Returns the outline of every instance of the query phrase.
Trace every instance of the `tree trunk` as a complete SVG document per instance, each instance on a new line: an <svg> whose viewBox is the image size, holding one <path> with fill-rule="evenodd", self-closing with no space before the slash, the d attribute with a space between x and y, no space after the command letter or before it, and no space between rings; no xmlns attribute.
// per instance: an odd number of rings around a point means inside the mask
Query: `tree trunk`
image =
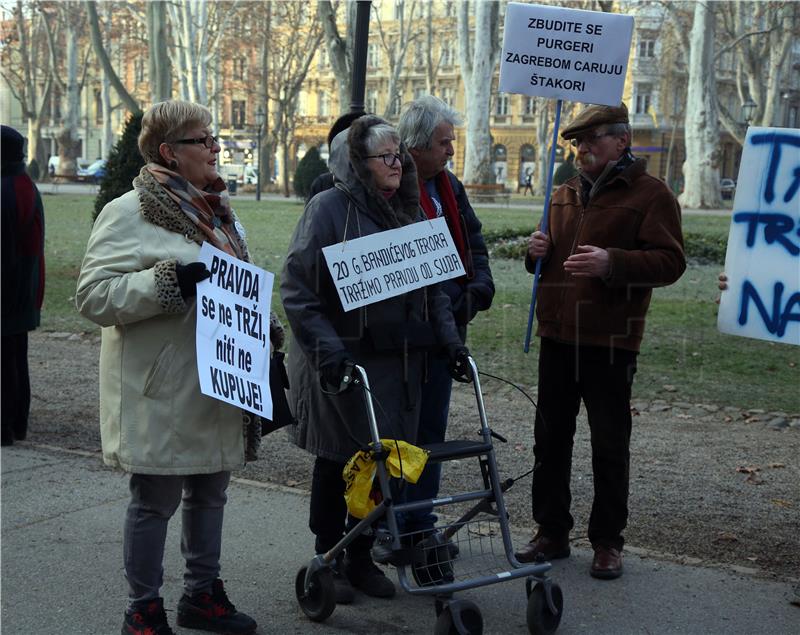
<svg viewBox="0 0 800 635"><path fill-rule="evenodd" d="M719 190L719 121L717 111L716 83L714 57L715 17L713 6L704 2L696 2L693 23L690 35L688 82L685 128L686 160L683 165L684 191L679 198L683 208L716 208L720 207Z"/></svg>
<svg viewBox="0 0 800 635"><path fill-rule="evenodd" d="M78 59L79 35L75 16L71 14L73 8L66 4L60 6L64 12L64 19L66 27L66 50L65 54L66 88L63 126L57 134L56 138L59 148L59 174L70 176L77 174L77 159L79 155L79 137L78 130L80 115L80 88L78 78Z"/></svg>
<svg viewBox="0 0 800 635"><path fill-rule="evenodd" d="M352 0L346 0L345 4L347 32L345 39L340 36L336 22L336 12L330 0L321 0L318 4L318 18L323 27L331 65L336 79L339 104L339 115L348 112L352 90L352 42L354 41L355 13L356 3Z"/></svg>
<svg viewBox="0 0 800 635"><path fill-rule="evenodd" d="M465 163L463 179L464 183L495 183L495 177L492 167L492 141L490 131L490 109L493 74L500 50L498 27L499 13L499 6L497 2L478 2L475 7L474 38L470 36L469 13L469 2L464 1L457 8L459 52L466 102L466 136Z"/></svg>
<svg viewBox="0 0 800 635"><path fill-rule="evenodd" d="M118 77L114 70L104 46L101 34L96 6L96 2L87 0L86 5L92 43L95 54L101 67L127 109L133 113L140 110L139 104L127 90Z"/></svg>
<svg viewBox="0 0 800 635"><path fill-rule="evenodd" d="M149 65L149 74L151 93L151 102L156 103L170 99L172 94L172 82L170 62L167 50L166 2L148 2L146 7L147 13L147 22Z"/></svg>

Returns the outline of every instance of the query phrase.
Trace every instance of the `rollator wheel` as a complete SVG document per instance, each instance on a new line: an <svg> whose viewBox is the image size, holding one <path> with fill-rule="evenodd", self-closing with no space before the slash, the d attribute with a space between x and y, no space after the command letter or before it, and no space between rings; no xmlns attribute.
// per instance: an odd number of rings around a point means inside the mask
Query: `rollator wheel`
<svg viewBox="0 0 800 635"><path fill-rule="evenodd" d="M330 616L336 607L336 600L333 574L330 568L323 568L312 573L307 593L305 589L305 579L307 567L302 567L296 576L295 585L296 597L301 609L306 616L313 621L322 622Z"/></svg>
<svg viewBox="0 0 800 635"><path fill-rule="evenodd" d="M468 600L453 600L440 612L435 625L434 635L483 635L483 619L480 610L476 604Z"/></svg>
<svg viewBox="0 0 800 635"><path fill-rule="evenodd" d="M544 584L538 582L532 590L528 598L527 610L526 614L529 631L532 635L548 635L554 633L559 626L563 611L563 595L560 587L556 583L551 584L552 601L557 611L553 613L547 601Z"/></svg>

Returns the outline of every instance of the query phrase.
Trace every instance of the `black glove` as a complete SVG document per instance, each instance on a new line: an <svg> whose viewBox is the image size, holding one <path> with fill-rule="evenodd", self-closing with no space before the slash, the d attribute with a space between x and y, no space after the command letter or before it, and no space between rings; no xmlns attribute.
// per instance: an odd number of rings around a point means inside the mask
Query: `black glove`
<svg viewBox="0 0 800 635"><path fill-rule="evenodd" d="M321 380L324 388L331 392L342 393L350 389L352 385L354 362L346 351L342 351L331 355L320 364L320 370Z"/></svg>
<svg viewBox="0 0 800 635"><path fill-rule="evenodd" d="M449 370L451 377L457 381L464 383L469 383L472 379L472 368L468 361L469 351L466 346L459 344L449 344L447 347L447 353L449 361Z"/></svg>
<svg viewBox="0 0 800 635"><path fill-rule="evenodd" d="M203 262L193 262L186 265L176 264L176 275L181 296L184 300L197 295L196 284L201 281L211 277L211 273Z"/></svg>

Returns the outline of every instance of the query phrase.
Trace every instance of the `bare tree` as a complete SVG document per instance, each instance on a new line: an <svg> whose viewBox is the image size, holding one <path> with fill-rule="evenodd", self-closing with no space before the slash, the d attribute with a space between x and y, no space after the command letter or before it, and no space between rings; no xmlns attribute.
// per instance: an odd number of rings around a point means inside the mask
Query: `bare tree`
<svg viewBox="0 0 800 635"><path fill-rule="evenodd" d="M714 59L715 27L715 16L713 3L695 2L693 21L688 41L689 49L688 78L685 124L686 159L683 165L684 190L679 199L682 206L689 208L719 208L719 164L720 158L716 79Z"/></svg>
<svg viewBox="0 0 800 635"><path fill-rule="evenodd" d="M459 56L466 100L466 141L465 164L463 179L465 183L494 183L491 149L490 114L492 82L500 51L499 32L499 4L495 2L475 2L474 26L470 24L469 1L465 0L457 8Z"/></svg>
<svg viewBox="0 0 800 635"><path fill-rule="evenodd" d="M319 0L317 7L318 21L322 24L326 44L330 61L336 80L339 104L339 113L342 114L348 110L352 92L352 47L355 37L355 14L356 4L354 0L344 0L340 2L333 3L329 0ZM340 35L337 24L337 11L343 4L346 20L346 33L344 38Z"/></svg>
<svg viewBox="0 0 800 635"><path fill-rule="evenodd" d="M44 169L46 162L46 153L41 141L41 127L45 118L45 110L49 104L53 80L50 70L50 59L45 44L46 40L45 33L46 26L42 14L34 8L32 4L24 5L22 0L18 0L13 10L13 23L3 23L1 73L13 95L21 105L23 117L27 123L28 153L28 161L35 160Z"/></svg>
<svg viewBox="0 0 800 635"><path fill-rule="evenodd" d="M151 101L155 103L170 99L172 92L172 76L168 51L166 2L150 1L147 5L147 22L149 65L149 73L151 92Z"/></svg>
<svg viewBox="0 0 800 635"><path fill-rule="evenodd" d="M388 60L389 77L386 106L382 117L387 119L396 111L395 107L398 96L400 79L403 72L405 58L409 46L419 35L414 28L414 23L417 6L416 0L412 0L407 4L405 0L394 0L396 31L390 34L381 19L380 12L381 7L373 3L372 7L377 27L377 33L382 47Z"/></svg>
<svg viewBox="0 0 800 635"><path fill-rule="evenodd" d="M220 46L228 24L237 9L238 1L210 3L206 0L178 0L167 3L168 13L172 27L173 39L169 57L173 65L177 69L181 88L181 99L205 105L209 103L209 68L215 68Z"/></svg>
<svg viewBox="0 0 800 635"><path fill-rule="evenodd" d="M268 37L269 51L267 57L270 66L266 72L265 89L267 99L271 101L271 122L265 135L265 143L270 148L280 148L282 153L283 172L282 176L284 196L290 196L289 171L290 151L294 136L298 98L312 60L323 40L324 32L318 20L313 20L307 4L301 3L268 2L271 6Z"/></svg>

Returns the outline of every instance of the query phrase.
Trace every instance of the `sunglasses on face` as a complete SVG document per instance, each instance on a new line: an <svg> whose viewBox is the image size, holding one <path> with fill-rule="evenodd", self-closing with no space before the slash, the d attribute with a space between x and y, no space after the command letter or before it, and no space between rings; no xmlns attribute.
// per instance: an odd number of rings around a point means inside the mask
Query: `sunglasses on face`
<svg viewBox="0 0 800 635"><path fill-rule="evenodd" d="M181 144L203 144L207 148L211 149L217 142L217 136L207 135L204 137L193 138L176 140L174 143Z"/></svg>
<svg viewBox="0 0 800 635"><path fill-rule="evenodd" d="M600 133L589 136L589 135L577 137L570 140L571 145L576 148L584 143L590 146L594 146L598 143L600 139L606 136L615 136L611 133L605 132L607 133Z"/></svg>
<svg viewBox="0 0 800 635"><path fill-rule="evenodd" d="M398 153L383 153L385 154L373 155L367 155L366 159L367 158L381 158L387 167L392 167L396 162L400 162L402 156Z"/></svg>

